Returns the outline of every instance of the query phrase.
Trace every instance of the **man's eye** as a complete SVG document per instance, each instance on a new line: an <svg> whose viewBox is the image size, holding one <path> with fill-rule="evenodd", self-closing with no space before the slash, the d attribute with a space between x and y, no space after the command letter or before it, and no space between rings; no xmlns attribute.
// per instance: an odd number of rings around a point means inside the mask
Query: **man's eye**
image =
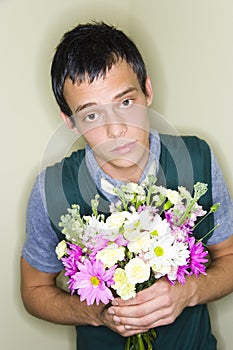
<svg viewBox="0 0 233 350"><path fill-rule="evenodd" d="M93 121L97 119L98 115L95 113L92 113L88 114L85 118L86 121Z"/></svg>
<svg viewBox="0 0 233 350"><path fill-rule="evenodd" d="M125 100L120 104L124 107L128 107L132 105L133 101L132 99L127 99Z"/></svg>

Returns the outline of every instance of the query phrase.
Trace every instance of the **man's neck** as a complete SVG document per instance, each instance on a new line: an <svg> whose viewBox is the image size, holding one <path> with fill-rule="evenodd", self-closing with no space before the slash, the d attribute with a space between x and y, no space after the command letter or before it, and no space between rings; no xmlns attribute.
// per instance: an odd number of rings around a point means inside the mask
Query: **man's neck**
<svg viewBox="0 0 233 350"><path fill-rule="evenodd" d="M115 186L119 186L122 181L116 179L123 179L123 182L127 182L131 181L140 183L145 177L148 173L148 171L154 174L156 173L156 169L159 163L160 149L160 142L159 135L156 130L151 130L150 141L150 152L148 153L149 157L148 162L146 159L145 165L138 168L134 167L129 167L125 169L124 168L119 172L118 170L113 172L112 173L113 169L102 169L97 162L95 156L93 152L87 144L86 147L86 161L87 167L94 180L96 184L99 189L102 188L100 182L101 178L106 178L109 182ZM153 164L153 167L150 166ZM116 175L114 178L114 174Z"/></svg>
<svg viewBox="0 0 233 350"><path fill-rule="evenodd" d="M133 163L130 164L126 166L118 166L109 162L102 163L104 162L99 160L97 155L94 155L97 162L100 167L106 174L115 179L118 180L125 182L133 182L137 183L141 177L142 174L147 164L149 157L149 149L146 149L146 150L143 155L143 156L137 164Z"/></svg>
<svg viewBox="0 0 233 350"><path fill-rule="evenodd" d="M126 168L118 168L120 167L115 168L114 166L109 166L109 164L104 164L106 165L101 167L103 171L111 177L117 180L119 180L125 182L133 182L137 183L139 180L142 174L143 170L142 168L136 165L133 165Z"/></svg>

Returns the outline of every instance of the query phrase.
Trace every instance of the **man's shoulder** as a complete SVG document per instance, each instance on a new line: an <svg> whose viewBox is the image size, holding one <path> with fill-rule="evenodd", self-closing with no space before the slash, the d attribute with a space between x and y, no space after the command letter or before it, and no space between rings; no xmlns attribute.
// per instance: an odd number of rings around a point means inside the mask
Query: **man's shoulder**
<svg viewBox="0 0 233 350"><path fill-rule="evenodd" d="M85 149L79 149L75 151L74 151L69 155L63 158L59 161L53 164L46 167L46 173L48 170L55 169L61 169L65 166L79 165L85 157Z"/></svg>
<svg viewBox="0 0 233 350"><path fill-rule="evenodd" d="M182 140L185 142L202 143L207 144L207 142L203 139L196 135L186 135L180 134L182 135L167 134L163 133L159 133L160 141L163 142L165 141L169 142L176 142L180 140Z"/></svg>
<svg viewBox="0 0 233 350"><path fill-rule="evenodd" d="M210 156L210 148L207 142L203 139L195 135L181 135L163 134L159 134L162 147L174 154L175 153L180 153L180 152L184 153L188 152L191 155L201 156L206 155Z"/></svg>

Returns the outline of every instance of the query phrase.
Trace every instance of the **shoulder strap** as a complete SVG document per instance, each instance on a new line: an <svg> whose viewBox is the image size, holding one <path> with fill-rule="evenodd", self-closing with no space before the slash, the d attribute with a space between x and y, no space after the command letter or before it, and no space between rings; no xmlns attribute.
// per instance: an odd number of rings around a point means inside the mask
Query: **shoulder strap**
<svg viewBox="0 0 233 350"><path fill-rule="evenodd" d="M192 193L194 184L197 182L203 182L208 184L208 190L206 194L200 198L199 203L207 211L212 205L212 186L211 163L211 155L209 147L205 141L193 136L182 136L165 135L161 134L160 137L161 145L160 164L158 176L158 182L172 189L177 189L178 186L184 186ZM209 215L209 217L203 221L195 232L195 235L198 239L202 237L214 227L214 222L213 215Z"/></svg>
<svg viewBox="0 0 233 350"><path fill-rule="evenodd" d="M102 193L99 192L86 166L85 157L85 150L80 150L76 152L73 152L71 156L64 159L61 162L47 168L45 178L45 189L47 208L48 213L51 224L57 235L60 240L64 239L64 235L62 234L58 225L61 215L66 214L68 208L73 204L78 204L80 207L80 211L81 215L91 215L91 200L95 197L96 193L100 193L99 210L100 213L109 213L109 203Z"/></svg>

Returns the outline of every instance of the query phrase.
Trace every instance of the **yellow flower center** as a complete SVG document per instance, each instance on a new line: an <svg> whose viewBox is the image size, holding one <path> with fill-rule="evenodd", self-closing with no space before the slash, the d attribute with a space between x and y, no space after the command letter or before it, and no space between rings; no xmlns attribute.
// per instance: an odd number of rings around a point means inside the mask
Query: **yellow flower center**
<svg viewBox="0 0 233 350"><path fill-rule="evenodd" d="M157 257L165 255L164 254L164 249L162 247L158 246L154 249L154 252Z"/></svg>
<svg viewBox="0 0 233 350"><path fill-rule="evenodd" d="M153 231L149 233L154 236L158 236L158 231L157 230L153 230Z"/></svg>
<svg viewBox="0 0 233 350"><path fill-rule="evenodd" d="M91 284L95 286L98 286L100 282L100 281L96 276L92 276L90 279Z"/></svg>

